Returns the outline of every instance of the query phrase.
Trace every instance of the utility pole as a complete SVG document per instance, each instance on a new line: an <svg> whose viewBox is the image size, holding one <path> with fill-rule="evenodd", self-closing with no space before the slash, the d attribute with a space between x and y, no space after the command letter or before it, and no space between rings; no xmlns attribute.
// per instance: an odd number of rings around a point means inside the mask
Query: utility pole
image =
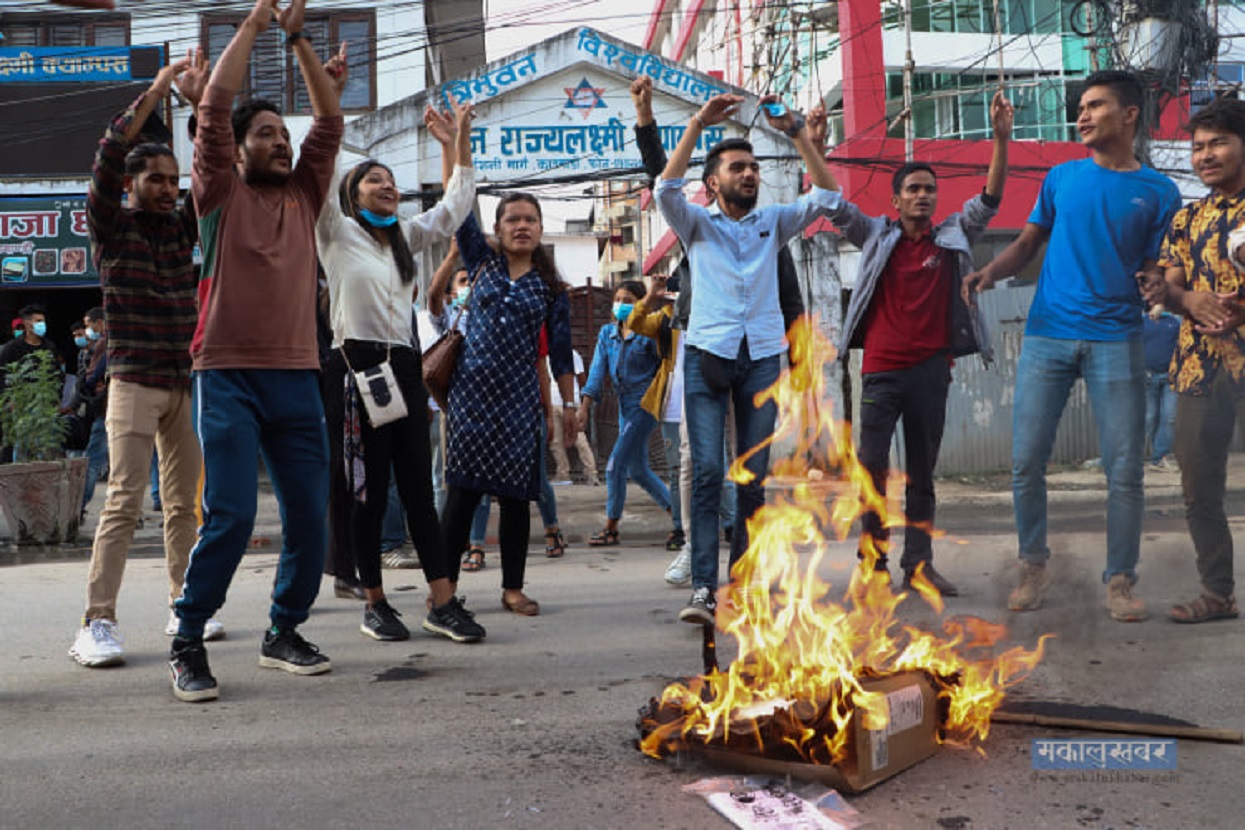
<svg viewBox="0 0 1245 830"><path fill-rule="evenodd" d="M904 24L906 48L903 75L903 93L905 128L905 160L911 162L914 158L914 137L912 87L914 64L912 49L912 31L911 0L904 0Z"/></svg>

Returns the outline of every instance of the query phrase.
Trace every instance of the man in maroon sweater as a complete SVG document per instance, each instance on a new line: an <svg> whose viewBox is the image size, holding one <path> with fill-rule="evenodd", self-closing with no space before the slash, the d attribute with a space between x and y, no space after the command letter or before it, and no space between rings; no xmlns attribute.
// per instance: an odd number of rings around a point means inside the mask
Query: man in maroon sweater
<svg viewBox="0 0 1245 830"><path fill-rule="evenodd" d="M306 620L318 590L326 549L328 447L317 377L315 223L328 191L343 130L339 88L301 30L306 0L278 8L275 0L258 0L213 69L199 112L192 186L200 221L204 264L199 285L200 315L192 346L196 426L204 454L203 522L176 607L180 623L170 654L174 696L188 702L219 697L203 643L204 625L223 604L231 579L250 541L257 503L257 457L261 452L279 502L283 524L283 545L273 588L269 627L261 646L260 665L305 675L330 671L330 660L294 630ZM315 117L294 165L289 133L275 105L259 101L244 102L231 114L232 100L242 86L255 40L275 19L287 34L286 45L295 52Z"/></svg>

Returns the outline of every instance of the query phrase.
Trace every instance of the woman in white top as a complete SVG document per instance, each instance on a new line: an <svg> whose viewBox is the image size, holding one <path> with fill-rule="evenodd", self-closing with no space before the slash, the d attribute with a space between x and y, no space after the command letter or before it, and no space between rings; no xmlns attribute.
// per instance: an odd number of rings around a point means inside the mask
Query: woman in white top
<svg viewBox="0 0 1245 830"><path fill-rule="evenodd" d="M326 203L317 223L317 243L329 290L333 351L325 367L326 409L331 451L332 499L349 499L353 515L351 536L367 604L360 631L378 640L405 640L410 633L385 598L381 576L381 531L392 464L409 531L429 585L432 603L422 628L460 642L478 641L486 634L456 598L433 500L426 402L420 355L412 326L411 305L415 291L413 251L450 238L470 212L476 191L470 154L470 107L454 105L454 117L427 108L424 125L442 143L444 197L433 209L412 218L398 218L399 194L389 168L370 159L343 174L336 199ZM354 375L388 361L408 411L408 415L378 427L373 426L363 405Z"/></svg>

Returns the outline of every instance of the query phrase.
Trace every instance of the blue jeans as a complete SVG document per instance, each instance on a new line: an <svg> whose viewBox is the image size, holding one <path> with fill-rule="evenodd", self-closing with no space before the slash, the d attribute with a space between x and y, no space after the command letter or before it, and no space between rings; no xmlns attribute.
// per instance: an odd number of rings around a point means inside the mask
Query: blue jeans
<svg viewBox="0 0 1245 830"><path fill-rule="evenodd" d="M444 414L438 409L433 412L429 427L429 431L431 454L432 478L435 507L439 517L443 512L446 499L444 439L443 430Z"/></svg>
<svg viewBox="0 0 1245 830"><path fill-rule="evenodd" d="M1147 372L1145 411L1145 433L1150 463L1157 463L1172 452L1175 430L1178 395L1171 385L1167 372L1157 373Z"/></svg>
<svg viewBox="0 0 1245 830"><path fill-rule="evenodd" d="M680 470L681 464L680 441L680 421L664 421L660 424L666 463L669 474L669 491L671 498L671 508L673 529L681 532L683 528L682 519L681 500L678 495L680 488Z"/></svg>
<svg viewBox="0 0 1245 830"><path fill-rule="evenodd" d="M666 485L651 469L648 462L648 440L657 423L653 416L643 409L638 402L630 405L619 403L619 433L606 467L607 498L606 505L606 515L608 519L616 521L621 518L626 498L626 485L628 477L642 487L664 511L671 510L670 494Z"/></svg>
<svg viewBox="0 0 1245 830"><path fill-rule="evenodd" d="M742 455L772 436L777 414L777 407L771 400L756 408L753 397L777 382L780 371L780 355L775 355L754 361L749 356L745 339L731 371L729 387L720 391L713 389L706 383L701 367L705 352L691 346L686 348L684 370L685 412L693 467L691 532L692 580L694 587L716 589L719 575L718 548L718 507L724 474L723 453L725 419L729 400L734 402L737 451ZM751 457L744 465L754 478L747 484L736 483L736 514L730 554L731 566L741 558L748 545L747 522L765 502L764 481L768 466L769 451L766 447Z"/></svg>
<svg viewBox="0 0 1245 830"><path fill-rule="evenodd" d="M470 530L469 543L473 546L483 546L486 541L488 523L492 500L488 494L484 494L480 500L473 514Z"/></svg>
<svg viewBox="0 0 1245 830"><path fill-rule="evenodd" d="M149 476L150 482L150 490L153 508L159 510L162 505L160 493L159 465L158 456L158 451L154 450L153 451Z"/></svg>
<svg viewBox="0 0 1245 830"><path fill-rule="evenodd" d="M387 498L387 505L382 524L381 537L381 553L392 551L402 547L406 540L405 513L398 490L397 479L391 469Z"/></svg>
<svg viewBox="0 0 1245 830"><path fill-rule="evenodd" d="M182 593L175 605L180 622L179 637L200 640L205 622L224 604L228 588L250 541L256 513L258 484L255 458L261 453L278 501L283 530L282 545L273 588L270 618L275 627L292 629L306 620L319 589L327 548L326 520L329 484L327 431L315 370L224 369L197 372L194 379L194 420L204 459L203 519L185 576Z"/></svg>
<svg viewBox="0 0 1245 830"><path fill-rule="evenodd" d="M1136 579L1143 515L1144 393L1145 383L1142 339L1120 342L1094 342L1025 336L1017 370L1013 428L1012 475L1014 506L1021 559L1041 565L1051 556L1047 541L1046 467L1051 455L1058 425L1074 381L1083 376L1095 417L1103 468L1107 481L1107 564L1103 574L1104 583L1117 573Z"/></svg>
<svg viewBox="0 0 1245 830"><path fill-rule="evenodd" d="M548 477L547 462L547 454L548 424L542 417L542 441L539 454L540 462L540 494L537 503L545 528L558 527L557 507L556 498ZM555 412L555 417L559 416L562 412Z"/></svg>
<svg viewBox="0 0 1245 830"><path fill-rule="evenodd" d="M104 469L109 466L108 443L105 416L102 412L95 417L91 427L86 453L88 460L87 475L82 504L83 512L91 500L95 491L97 482Z"/></svg>

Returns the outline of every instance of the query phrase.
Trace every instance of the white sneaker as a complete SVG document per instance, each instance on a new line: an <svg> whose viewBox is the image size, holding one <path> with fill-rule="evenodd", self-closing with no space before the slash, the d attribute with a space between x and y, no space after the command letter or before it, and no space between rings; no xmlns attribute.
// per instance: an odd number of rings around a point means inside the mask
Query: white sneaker
<svg viewBox="0 0 1245 830"><path fill-rule="evenodd" d="M691 580L691 561L690 546L685 545L671 562L665 573L665 581L674 586L687 586Z"/></svg>
<svg viewBox="0 0 1245 830"><path fill-rule="evenodd" d="M225 638L225 630L223 624L214 618L210 618L205 624L203 636L204 641L211 641ZM165 634L169 636L176 636L179 629L179 619L174 611L170 609L169 619L165 629Z"/></svg>
<svg viewBox="0 0 1245 830"><path fill-rule="evenodd" d="M124 652L122 646L122 638L114 622L95 618L82 628L68 654L83 666L94 667L116 666L124 663Z"/></svg>

